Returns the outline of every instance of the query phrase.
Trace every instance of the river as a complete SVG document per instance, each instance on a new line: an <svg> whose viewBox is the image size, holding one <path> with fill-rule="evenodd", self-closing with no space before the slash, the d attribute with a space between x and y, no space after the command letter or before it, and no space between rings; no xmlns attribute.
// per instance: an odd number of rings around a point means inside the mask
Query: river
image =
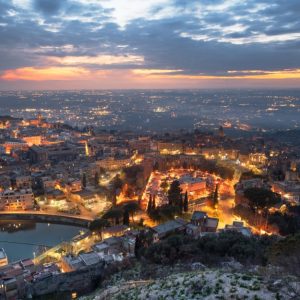
<svg viewBox="0 0 300 300"><path fill-rule="evenodd" d="M44 223L37 223L30 221L0 221L0 248L4 249L8 257L9 263L21 259L28 258L32 258L45 248L44 246L53 246L63 241L67 241L79 233L80 230L84 230L80 227L67 225Z"/></svg>

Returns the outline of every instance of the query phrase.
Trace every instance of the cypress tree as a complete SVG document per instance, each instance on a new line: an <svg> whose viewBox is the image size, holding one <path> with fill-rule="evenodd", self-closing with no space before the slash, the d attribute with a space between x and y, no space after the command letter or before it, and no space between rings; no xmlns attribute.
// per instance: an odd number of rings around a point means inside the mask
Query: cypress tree
<svg viewBox="0 0 300 300"><path fill-rule="evenodd" d="M152 205L152 209L155 210L156 208L156 204L155 199L156 195L154 195L153 198Z"/></svg>
<svg viewBox="0 0 300 300"><path fill-rule="evenodd" d="M217 184L213 195L213 206L216 210L218 203L219 198L218 194L219 184Z"/></svg>
<svg viewBox="0 0 300 300"><path fill-rule="evenodd" d="M150 194L149 200L147 208L147 212L149 213L151 211L152 207L152 195Z"/></svg>
<svg viewBox="0 0 300 300"><path fill-rule="evenodd" d="M99 176L98 172L96 172L94 177L94 181L95 187L97 187L99 183Z"/></svg>
<svg viewBox="0 0 300 300"><path fill-rule="evenodd" d="M174 180L171 184L170 188L168 191L168 197L169 205L180 206L181 197L181 193L182 191L180 187L180 184L178 180Z"/></svg>
<svg viewBox="0 0 300 300"><path fill-rule="evenodd" d="M179 204L180 212L182 213L184 209L184 204L183 197L182 193L180 197Z"/></svg>
<svg viewBox="0 0 300 300"><path fill-rule="evenodd" d="M129 213L127 209L125 209L123 215L123 225L127 225L128 226L130 222L129 217Z"/></svg>
<svg viewBox="0 0 300 300"><path fill-rule="evenodd" d="M183 203L184 208L184 212L188 212L188 194L186 190L184 198L184 205Z"/></svg>
<svg viewBox="0 0 300 300"><path fill-rule="evenodd" d="M83 173L82 180L82 184L83 188L86 188L87 182L86 175L87 174Z"/></svg>

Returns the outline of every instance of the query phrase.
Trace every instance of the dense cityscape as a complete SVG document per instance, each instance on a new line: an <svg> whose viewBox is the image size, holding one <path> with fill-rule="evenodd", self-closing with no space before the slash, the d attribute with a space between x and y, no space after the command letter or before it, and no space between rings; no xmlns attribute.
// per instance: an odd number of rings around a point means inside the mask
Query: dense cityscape
<svg viewBox="0 0 300 300"><path fill-rule="evenodd" d="M0 0L0 300L287 300L300 300L300 0Z"/></svg>
<svg viewBox="0 0 300 300"><path fill-rule="evenodd" d="M160 134L125 131L96 129L92 126L76 127L60 122L50 122L40 113L29 119L1 116L1 163L0 202L2 229L17 232L29 226L30 222L59 223L79 226L78 234L47 248L47 238L35 247L36 251L29 257L23 257L15 262L10 260L10 253L5 252L5 241L1 241L1 266L2 294L8 299L31 297L42 297L60 292L75 299L80 294L91 291L95 278L99 280L124 268L134 268L141 258L150 263L166 265L182 262L204 261L200 254L205 250L194 253L192 248L181 258L181 239L187 239L185 243L192 243L210 238L216 243L221 236L239 250L227 249L220 255L233 257L238 262L251 262L264 265L266 260L280 266L288 250L290 259L296 259L299 254L296 250L299 244L299 238L290 241L292 249L280 248L279 257L256 253L282 247L282 242L300 230L300 165L300 143L282 142L276 135L267 137L261 132L245 137L229 137L222 125L215 131L187 130L176 130ZM288 285L269 295L287 293ZM253 242L262 244L259 249L251 249ZM175 237L173 250L166 249ZM8 226L6 220L15 220ZM286 261L285 266L292 267Z"/></svg>
<svg viewBox="0 0 300 300"><path fill-rule="evenodd" d="M24 118L31 118L40 113L51 122L62 122L75 127L95 126L102 129L130 130L144 132L156 132L161 133L176 129L200 129L214 130L218 128L220 124L233 132L237 130L263 132L278 130L300 129L300 121L298 115L300 111L300 98L298 89L284 90L257 90L250 90L118 90L106 91L100 90L66 91L0 91L0 114Z"/></svg>

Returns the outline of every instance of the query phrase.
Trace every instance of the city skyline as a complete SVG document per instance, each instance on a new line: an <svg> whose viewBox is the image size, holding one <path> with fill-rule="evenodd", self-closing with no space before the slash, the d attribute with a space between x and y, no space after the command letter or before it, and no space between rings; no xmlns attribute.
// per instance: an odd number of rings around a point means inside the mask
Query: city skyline
<svg viewBox="0 0 300 300"><path fill-rule="evenodd" d="M1 40L0 53L0 90L45 89L110 89L143 88L283 88L298 87L300 82L300 57L299 53L300 27L298 16L300 5L298 1L279 1L253 0L242 3L238 1L184 1L172 0L130 1L116 0L112 1L54 0L14 0L0 2L0 36Z"/></svg>

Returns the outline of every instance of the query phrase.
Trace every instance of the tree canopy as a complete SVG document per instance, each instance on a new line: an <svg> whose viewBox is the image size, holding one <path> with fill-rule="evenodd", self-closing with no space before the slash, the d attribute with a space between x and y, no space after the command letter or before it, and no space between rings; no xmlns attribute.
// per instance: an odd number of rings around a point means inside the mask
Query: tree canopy
<svg viewBox="0 0 300 300"><path fill-rule="evenodd" d="M90 223L89 228L92 231L101 231L103 228L108 226L109 224L109 223L106 219L100 218L94 220Z"/></svg>
<svg viewBox="0 0 300 300"><path fill-rule="evenodd" d="M244 191L244 195L249 201L249 206L255 210L260 209L269 208L278 203L282 200L281 199L280 195L269 190L262 188L249 188Z"/></svg>
<svg viewBox="0 0 300 300"><path fill-rule="evenodd" d="M103 219L113 219L116 224L119 224L120 219L123 217L123 210L121 208L117 207L116 207L114 208L113 208L108 211L103 215Z"/></svg>
<svg viewBox="0 0 300 300"><path fill-rule="evenodd" d="M178 180L174 180L171 184L171 185L168 191L168 197L169 205L172 205L179 206L181 202L181 197L182 189L180 188L180 184Z"/></svg>

